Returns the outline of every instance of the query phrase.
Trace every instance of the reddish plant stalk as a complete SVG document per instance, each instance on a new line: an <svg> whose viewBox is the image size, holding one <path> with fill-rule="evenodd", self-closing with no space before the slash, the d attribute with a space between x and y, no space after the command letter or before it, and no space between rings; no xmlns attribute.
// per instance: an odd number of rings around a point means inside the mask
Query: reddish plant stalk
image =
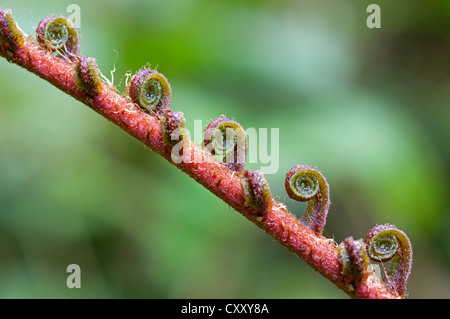
<svg viewBox="0 0 450 319"><path fill-rule="evenodd" d="M304 225L280 203L272 199L262 215L258 208L248 204L241 182L246 171L232 171L200 147L188 140L183 152L183 158L191 158L197 160L174 162L171 156L171 146L164 142L164 136L159 119L142 110L127 97L118 93L114 88L101 81L101 88L96 88L96 94L87 94L88 90L80 89L76 76L78 63L56 57L51 52L40 47L28 38L18 45L13 45L7 38L0 41L0 55L9 61L18 65L35 74L88 106L98 113L124 130L187 174L241 214L307 263L352 298L400 298L398 294L390 290L374 276L366 276L358 285L356 290L351 283L352 279L343 272L342 266L338 259L338 252L336 243Z"/></svg>

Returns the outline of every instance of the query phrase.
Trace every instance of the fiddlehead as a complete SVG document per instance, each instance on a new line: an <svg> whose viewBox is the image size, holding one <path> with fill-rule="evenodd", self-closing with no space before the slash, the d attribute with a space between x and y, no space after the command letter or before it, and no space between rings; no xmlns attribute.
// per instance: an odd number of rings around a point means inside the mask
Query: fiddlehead
<svg viewBox="0 0 450 319"><path fill-rule="evenodd" d="M170 109L165 109L162 111L162 115L160 119L161 127L163 134L163 140L166 145L171 146L175 146L176 142L182 140L186 140L185 124L185 120L183 112L175 112Z"/></svg>
<svg viewBox="0 0 450 319"><path fill-rule="evenodd" d="M38 43L43 47L57 53L61 56L65 56L70 60L74 61L80 52L80 37L78 31L70 20L62 16L52 16L46 17L46 18L40 22L36 30L36 35Z"/></svg>
<svg viewBox="0 0 450 319"><path fill-rule="evenodd" d="M0 44L8 44L11 49L14 49L24 44L24 38L17 25L12 15L12 11L10 9L6 9L0 8Z"/></svg>
<svg viewBox="0 0 450 319"><path fill-rule="evenodd" d="M245 165L247 153L247 137L245 132L241 125L237 122L229 119L224 116L221 116L213 121L205 128L204 139L204 144L208 151L213 155L219 156L223 157L222 162L232 170L235 171L242 171Z"/></svg>
<svg viewBox="0 0 450 319"><path fill-rule="evenodd" d="M266 179L264 175L261 171L256 171L246 170L241 180L241 186L242 186L246 202L246 206L253 206L257 208L260 216L265 214L271 208L272 204L272 197L269 186Z"/></svg>
<svg viewBox="0 0 450 319"><path fill-rule="evenodd" d="M97 95L101 92L103 88L102 83L99 76L99 70L96 62L94 58L88 58L81 56L77 58L77 62L75 65L75 80L79 89L86 92L91 98Z"/></svg>
<svg viewBox="0 0 450 319"><path fill-rule="evenodd" d="M385 280L386 285L392 290L397 292L400 296L404 296L406 291L406 284L411 270L412 262L412 250L411 243L407 235L402 231L396 228L395 226L386 224L377 226L370 231L365 240L366 248L369 257L373 260L379 262L386 262L392 260L391 268L388 271Z"/></svg>
<svg viewBox="0 0 450 319"><path fill-rule="evenodd" d="M285 188L290 198L299 201L308 201L307 207L300 220L305 225L317 233L321 234L325 225L330 203L329 194L329 186L324 176L317 170L311 166L303 165L297 165L287 173L285 181Z"/></svg>
<svg viewBox="0 0 450 319"><path fill-rule="evenodd" d="M151 69L144 69L139 71L133 76L127 89L131 100L138 105L144 110L150 113L151 112L160 113L164 109L168 109L170 104L171 96L171 88L169 83L163 75Z"/></svg>
<svg viewBox="0 0 450 319"><path fill-rule="evenodd" d="M362 239L354 241L353 237L347 237L338 247L338 260L342 265L342 269L343 274L351 276L351 280L350 280L353 285L353 290L368 272L369 260L365 249L365 245Z"/></svg>

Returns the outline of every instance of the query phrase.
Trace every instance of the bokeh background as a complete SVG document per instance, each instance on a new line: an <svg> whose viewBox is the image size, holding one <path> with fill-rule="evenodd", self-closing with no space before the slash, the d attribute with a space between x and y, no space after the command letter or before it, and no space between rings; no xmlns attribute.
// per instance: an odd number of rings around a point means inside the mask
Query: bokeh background
<svg viewBox="0 0 450 319"><path fill-rule="evenodd" d="M148 63L167 76L173 89L172 109L184 112L190 130L195 120L209 121L223 114L239 121L246 128L280 128L279 171L266 176L273 194L299 216L305 206L287 198L283 185L286 172L298 163L317 166L327 178L331 188L332 204L324 235L340 242L347 237L363 238L375 224L391 223L408 233L414 247L414 262L408 286L410 298L450 298L450 203L449 199L450 111L450 2L437 0L427 2L395 1L172 0L132 1L23 1L1 0L0 7L10 8L23 31L31 35L41 19L50 14L66 14L69 3L81 6L81 54L95 57L103 74L110 79L112 70L119 91L123 91L127 72L133 73ZM0 298L348 298L343 293L251 223L170 164L88 108L33 75L1 59L0 72ZM66 288L66 267L73 262L81 267L81 289ZM368 29L366 8L372 2L381 6L381 29ZM246 168L259 169L262 163L251 163Z"/></svg>

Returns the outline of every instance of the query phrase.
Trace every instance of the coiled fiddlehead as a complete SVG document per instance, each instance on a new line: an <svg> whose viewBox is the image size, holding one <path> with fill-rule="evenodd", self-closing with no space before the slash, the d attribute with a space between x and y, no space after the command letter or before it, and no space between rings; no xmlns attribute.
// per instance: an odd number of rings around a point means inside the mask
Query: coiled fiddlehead
<svg viewBox="0 0 450 319"><path fill-rule="evenodd" d="M12 15L12 11L10 9L6 9L0 8L0 44L8 44L11 49L14 49L24 44L24 38L22 34L19 30L17 25Z"/></svg>
<svg viewBox="0 0 450 319"><path fill-rule="evenodd" d="M148 112L160 113L164 109L168 109L170 104L171 96L171 88L169 83L163 75L151 69L144 69L137 72L132 78L128 88L128 93L132 101L138 105L144 110Z"/></svg>
<svg viewBox="0 0 450 319"><path fill-rule="evenodd" d="M222 162L233 171L242 171L245 165L247 154L247 137L245 131L239 123L224 116L221 116L213 121L205 128L204 139L204 144L208 151L213 155L219 156L223 157Z"/></svg>
<svg viewBox="0 0 450 319"><path fill-rule="evenodd" d="M260 216L265 214L271 208L272 204L272 197L269 186L265 177L263 173L259 171L246 170L241 180L241 185L245 196L246 206L253 206L258 209Z"/></svg>
<svg viewBox="0 0 450 319"><path fill-rule="evenodd" d="M342 264L343 274L351 276L351 282L354 289L363 278L368 273L369 261L365 248L365 245L362 239L354 241L353 237L347 237L338 247L338 261Z"/></svg>
<svg viewBox="0 0 450 319"><path fill-rule="evenodd" d="M86 92L91 98L97 95L103 90L102 83L99 76L99 70L96 62L94 58L88 58L81 56L77 58L77 62L75 65L75 80L79 89Z"/></svg>
<svg viewBox="0 0 450 319"><path fill-rule="evenodd" d="M330 203L329 194L329 186L324 176L317 170L311 166L303 165L297 165L287 173L285 181L285 188L290 198L299 201L308 201L307 207L300 220L305 225L317 233L321 234L325 225Z"/></svg>
<svg viewBox="0 0 450 319"><path fill-rule="evenodd" d="M60 56L64 56L70 60L74 61L80 52L80 37L78 31L70 20L62 16L52 16L47 17L40 22L36 30L37 41L41 46L59 54Z"/></svg>
<svg viewBox="0 0 450 319"><path fill-rule="evenodd" d="M406 284L411 270L412 262L412 250L411 243L408 237L405 233L394 226L386 224L377 226L370 231L365 240L366 248L369 257L373 260L379 262L386 262L392 260L391 268L388 271L385 280L386 285L392 290L397 292L400 296L404 296L406 291Z"/></svg>

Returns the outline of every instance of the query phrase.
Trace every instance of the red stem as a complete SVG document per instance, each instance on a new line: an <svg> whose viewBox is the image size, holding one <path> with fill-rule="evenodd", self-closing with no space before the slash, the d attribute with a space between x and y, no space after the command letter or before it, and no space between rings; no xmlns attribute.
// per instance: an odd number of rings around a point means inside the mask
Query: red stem
<svg viewBox="0 0 450 319"><path fill-rule="evenodd" d="M112 88L103 83L103 90L93 98L89 97L86 92L78 88L74 76L75 63L69 62L56 57L48 51L41 48L29 39L25 39L23 45L12 49L8 44L0 42L0 55L12 62L24 68L49 82L71 96L85 104L124 130L186 173L287 248L328 279L352 298L398 298L399 296L391 292L384 284L370 276L358 286L356 290L352 288L349 277L342 274L342 267L337 257L337 249L334 241L317 234L302 224L295 216L290 213L284 205L273 200L272 204L263 217L259 217L257 209L252 206L247 206L240 180L243 172L233 172L191 141L187 141L188 147L184 150L183 157L202 158L202 161L174 163L170 156L171 147L164 144L160 123L157 118L146 113L139 108L126 97L118 93Z"/></svg>

